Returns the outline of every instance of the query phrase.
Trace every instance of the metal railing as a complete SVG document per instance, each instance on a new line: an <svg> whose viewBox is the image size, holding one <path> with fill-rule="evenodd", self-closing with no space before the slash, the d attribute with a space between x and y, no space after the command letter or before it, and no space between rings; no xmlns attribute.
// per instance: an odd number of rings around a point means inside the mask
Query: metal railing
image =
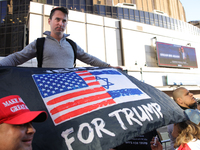
<svg viewBox="0 0 200 150"><path fill-rule="evenodd" d="M166 139L168 140L163 140L161 141L163 148L163 150L171 150L170 143L170 139ZM169 145L166 144L169 143Z"/></svg>

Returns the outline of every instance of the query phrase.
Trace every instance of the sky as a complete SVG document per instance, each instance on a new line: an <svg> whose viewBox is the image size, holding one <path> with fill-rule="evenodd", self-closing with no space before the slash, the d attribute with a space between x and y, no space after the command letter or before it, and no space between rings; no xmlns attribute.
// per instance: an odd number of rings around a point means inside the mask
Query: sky
<svg viewBox="0 0 200 150"><path fill-rule="evenodd" d="M180 0L180 1L182 4L185 10L186 16L186 18L187 22L196 20L200 20L200 0Z"/></svg>

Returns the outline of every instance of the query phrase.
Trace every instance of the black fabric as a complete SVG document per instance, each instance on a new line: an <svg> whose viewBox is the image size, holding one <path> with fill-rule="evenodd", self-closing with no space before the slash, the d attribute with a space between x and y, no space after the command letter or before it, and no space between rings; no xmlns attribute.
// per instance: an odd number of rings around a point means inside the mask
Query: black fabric
<svg viewBox="0 0 200 150"><path fill-rule="evenodd" d="M119 146L118 146L113 149L120 150L151 150L150 143L153 137L157 136L159 141L160 141L159 135L158 134L156 130L154 130L152 131L139 136L135 137Z"/></svg>
<svg viewBox="0 0 200 150"><path fill-rule="evenodd" d="M77 51L77 46L75 42L70 39L66 38L66 39L71 45L73 49L74 53L74 67L76 67L76 63Z"/></svg>
<svg viewBox="0 0 200 150"><path fill-rule="evenodd" d="M182 110L169 96L155 88L141 81L118 70L111 68L101 68L93 67L64 69L47 68L9 67L4 67L0 66L0 98L11 95L18 95L23 99L27 106L31 111L44 110L48 112L48 117L46 121L41 123L33 123L33 125L36 130L33 141L33 150L108 150L121 144L133 138L151 131L163 126L170 124L184 121L185 117ZM85 111L76 117L70 118L65 118L65 114L69 114L70 117L81 111ZM132 85L134 95L130 96L131 92L127 88L127 82ZM58 123L56 118L63 116L65 121ZM70 96L75 96L81 101L74 101L74 97L70 99ZM122 102L118 104L116 96ZM54 98L57 104L51 103ZM50 94L47 98L45 94L47 92ZM113 96L108 99L103 96ZM149 97L143 97L144 93ZM90 108L94 108L94 110L90 112ZM107 103L106 107L102 101ZM142 99L138 99L139 96L144 98ZM83 76L85 81L80 83L83 79ZM98 86L100 91L96 91ZM117 101L114 103L108 103L113 101ZM56 92L59 92L55 95L52 95ZM77 85L81 87L77 89ZM90 91L90 95L86 93ZM87 99L89 95L91 99ZM98 99L102 96L102 100ZM126 100L122 98L126 96ZM123 82L125 77L126 82ZM87 81L88 79L87 86L85 86ZM123 87L124 90L119 90ZM82 104L83 100L86 103ZM75 86L73 82L77 83ZM78 95L80 91L82 94ZM79 105L76 107L73 105ZM58 105L63 107L58 107Z"/></svg>
<svg viewBox="0 0 200 150"><path fill-rule="evenodd" d="M36 46L37 52L37 58L38 64L38 68L42 68L43 56L43 50L45 39L45 37L41 37L43 38L37 38ZM75 42L70 39L66 38L66 41L68 41L72 47L74 54L74 67L76 67L76 62L77 50L77 46Z"/></svg>
<svg viewBox="0 0 200 150"><path fill-rule="evenodd" d="M43 48L45 39L43 36L42 38L38 38L36 43L37 55L38 67L41 68L42 67L43 55Z"/></svg>

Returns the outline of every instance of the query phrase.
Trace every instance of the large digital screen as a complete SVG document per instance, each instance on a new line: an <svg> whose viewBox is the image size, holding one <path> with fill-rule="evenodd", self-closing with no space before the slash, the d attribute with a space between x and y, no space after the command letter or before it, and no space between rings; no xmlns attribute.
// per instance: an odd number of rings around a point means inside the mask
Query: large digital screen
<svg viewBox="0 0 200 150"><path fill-rule="evenodd" d="M185 68L198 68L197 63L195 48L178 45L166 43L160 42L156 42L157 56L158 62L158 66L178 67Z"/></svg>

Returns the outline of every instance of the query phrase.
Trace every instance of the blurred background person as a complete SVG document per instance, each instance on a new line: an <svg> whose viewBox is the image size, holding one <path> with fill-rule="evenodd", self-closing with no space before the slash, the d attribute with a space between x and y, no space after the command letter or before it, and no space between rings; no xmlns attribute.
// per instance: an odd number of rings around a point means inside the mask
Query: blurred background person
<svg viewBox="0 0 200 150"><path fill-rule="evenodd" d="M177 139L176 140L174 146L175 149L176 147L176 150L200 150L200 124L199 126L200 120L200 112L197 110L192 109L188 109L184 111L184 112L186 116L187 120L183 122L174 124L174 129L173 127L172 136ZM163 148L160 142L158 140L154 146L154 137L151 142L150 142L152 150L162 150Z"/></svg>

